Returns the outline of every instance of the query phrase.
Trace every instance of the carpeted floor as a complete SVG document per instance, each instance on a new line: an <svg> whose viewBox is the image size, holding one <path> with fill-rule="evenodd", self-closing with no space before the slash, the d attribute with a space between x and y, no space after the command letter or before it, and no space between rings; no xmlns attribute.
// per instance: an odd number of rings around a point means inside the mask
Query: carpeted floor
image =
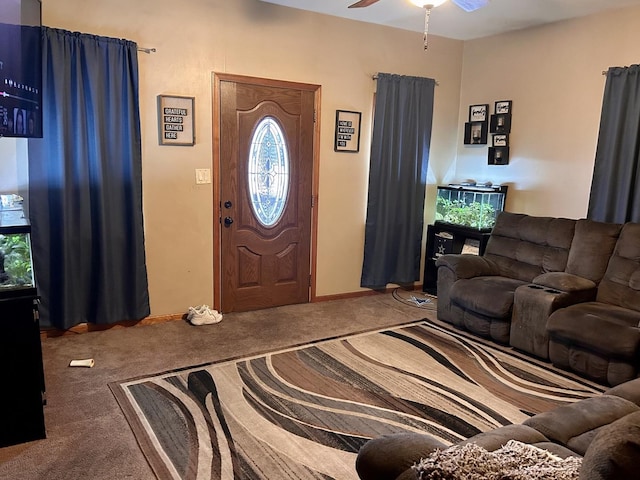
<svg viewBox="0 0 640 480"><path fill-rule="evenodd" d="M357 479L353 465L358 450L368 439L379 435L403 431L428 432L449 444L507 423L521 422L532 414L599 393L602 388L542 363L432 321L426 320L401 326L314 342L292 348L112 383L111 387L147 458L159 479L281 479Z"/></svg>
<svg viewBox="0 0 640 480"><path fill-rule="evenodd" d="M261 354L327 338L394 326L429 316L435 318L435 313L422 311L398 301L388 294L275 308L252 312L227 314L220 324L196 327L181 321L131 328L120 328L71 336L45 339L42 344L48 405L44 408L47 439L0 449L0 479L23 480L117 480L121 479L152 480L156 478L140 448L125 418L108 385L119 380L235 358ZM70 359L95 358L94 368L69 368Z"/></svg>

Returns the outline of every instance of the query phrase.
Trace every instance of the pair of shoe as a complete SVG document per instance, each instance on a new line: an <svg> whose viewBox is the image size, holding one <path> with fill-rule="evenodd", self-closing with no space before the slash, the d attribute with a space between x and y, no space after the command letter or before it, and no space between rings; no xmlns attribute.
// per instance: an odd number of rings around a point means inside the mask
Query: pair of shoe
<svg viewBox="0 0 640 480"><path fill-rule="evenodd" d="M199 325L219 323L222 319L222 314L215 310L211 310L208 305L201 305L196 307L189 307L187 319L192 325Z"/></svg>

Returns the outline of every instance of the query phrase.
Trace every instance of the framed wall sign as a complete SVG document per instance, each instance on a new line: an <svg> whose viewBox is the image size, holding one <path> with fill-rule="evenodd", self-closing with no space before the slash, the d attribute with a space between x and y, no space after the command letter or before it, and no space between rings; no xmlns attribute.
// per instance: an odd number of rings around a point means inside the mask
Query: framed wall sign
<svg viewBox="0 0 640 480"><path fill-rule="evenodd" d="M498 147L504 147L509 146L508 141L508 134L494 134L492 139L493 141L493 145L491 146Z"/></svg>
<svg viewBox="0 0 640 480"><path fill-rule="evenodd" d="M478 105L471 105L469 108L469 122L488 121L488 116L489 104L480 104Z"/></svg>
<svg viewBox="0 0 640 480"><path fill-rule="evenodd" d="M339 152L350 152L354 153L359 151L360 128L361 120L361 112L348 111L340 110L336 110L336 121L335 134L334 151Z"/></svg>
<svg viewBox="0 0 640 480"><path fill-rule="evenodd" d="M499 101L495 102L495 114L512 114L511 109L512 101L510 100L502 100L504 101Z"/></svg>
<svg viewBox="0 0 640 480"><path fill-rule="evenodd" d="M160 145L193 146L195 142L194 117L194 97L158 95L158 104L159 141Z"/></svg>

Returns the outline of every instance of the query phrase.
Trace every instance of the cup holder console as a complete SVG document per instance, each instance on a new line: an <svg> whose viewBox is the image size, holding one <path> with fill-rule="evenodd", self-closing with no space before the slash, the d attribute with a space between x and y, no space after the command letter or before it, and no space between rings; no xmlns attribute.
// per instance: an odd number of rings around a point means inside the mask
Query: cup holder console
<svg viewBox="0 0 640 480"><path fill-rule="evenodd" d="M540 285L531 284L527 286L529 288L537 290L542 290L548 293L555 294L560 294L564 292L550 288L547 288Z"/></svg>

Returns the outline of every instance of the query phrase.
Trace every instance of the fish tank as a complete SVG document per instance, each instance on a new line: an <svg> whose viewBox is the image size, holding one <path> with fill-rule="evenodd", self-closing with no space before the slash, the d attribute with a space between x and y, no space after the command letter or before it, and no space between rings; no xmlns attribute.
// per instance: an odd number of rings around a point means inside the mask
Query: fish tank
<svg viewBox="0 0 640 480"><path fill-rule="evenodd" d="M36 294L35 283L33 271L30 239L31 227L29 221L25 217L21 208L13 208L8 210L0 208L0 299L4 299Z"/></svg>
<svg viewBox="0 0 640 480"><path fill-rule="evenodd" d="M467 227L481 231L489 231L493 228L497 216L504 208L508 186L453 184L437 187L436 209L435 222Z"/></svg>

